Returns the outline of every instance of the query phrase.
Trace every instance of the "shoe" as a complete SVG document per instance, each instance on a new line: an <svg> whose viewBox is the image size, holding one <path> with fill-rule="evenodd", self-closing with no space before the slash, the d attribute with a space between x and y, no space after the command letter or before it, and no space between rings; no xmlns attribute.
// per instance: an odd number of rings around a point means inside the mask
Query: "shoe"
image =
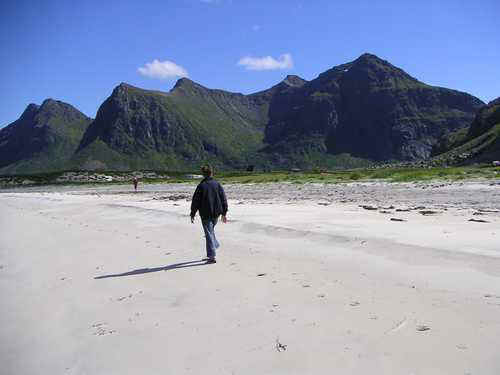
<svg viewBox="0 0 500 375"><path fill-rule="evenodd" d="M214 258L208 258L206 261L207 265L208 264L216 263L216 259Z"/></svg>

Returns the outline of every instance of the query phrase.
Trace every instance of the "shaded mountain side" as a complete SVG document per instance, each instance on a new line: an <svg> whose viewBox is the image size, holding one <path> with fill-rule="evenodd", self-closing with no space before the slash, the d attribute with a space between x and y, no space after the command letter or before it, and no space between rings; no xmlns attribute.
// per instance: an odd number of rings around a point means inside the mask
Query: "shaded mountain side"
<svg viewBox="0 0 500 375"><path fill-rule="evenodd" d="M469 129L467 137L471 139L481 135L489 131L495 126L500 123L500 97L490 102L486 106L480 109L475 118Z"/></svg>
<svg viewBox="0 0 500 375"><path fill-rule="evenodd" d="M496 160L500 160L500 98L497 98L480 109L470 127L451 133L442 139L432 152L436 155L435 159L447 163L466 163L489 162Z"/></svg>
<svg viewBox="0 0 500 375"><path fill-rule="evenodd" d="M84 133L92 120L69 104L51 99L47 99L39 106L35 104L29 104L19 119L0 130L0 173L4 174L27 173L56 170L67 168L70 159L74 153Z"/></svg>
<svg viewBox="0 0 500 375"><path fill-rule="evenodd" d="M275 95L301 84L304 80L290 76L282 82L268 90L250 95L246 95L218 90L208 89L186 78L180 79L169 93L140 89L124 83L115 88L112 94L99 108L96 118L85 134L74 158L78 164L85 166L91 164L115 168L171 168L188 167L204 161L227 166L239 166L249 164L264 164L264 157L257 152L263 147L264 130L268 120L269 102Z"/></svg>
<svg viewBox="0 0 500 375"><path fill-rule="evenodd" d="M375 160L415 160L429 157L433 145L447 132L466 127L473 119L476 111L484 103L471 95L453 90L426 85L412 77L400 69L373 55L365 54L352 62L337 66L321 74L277 102L271 104L269 114L270 119L266 131L265 142L269 144L264 150L269 153L296 153L298 149L334 154L349 153L354 156Z"/></svg>

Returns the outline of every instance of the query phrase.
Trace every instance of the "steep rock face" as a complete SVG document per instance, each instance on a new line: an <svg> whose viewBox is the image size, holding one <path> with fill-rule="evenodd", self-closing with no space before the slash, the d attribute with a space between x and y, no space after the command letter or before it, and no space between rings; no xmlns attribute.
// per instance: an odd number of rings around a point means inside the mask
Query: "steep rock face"
<svg viewBox="0 0 500 375"><path fill-rule="evenodd" d="M301 78L290 76L281 83L268 90L251 95L246 95L219 90L208 89L186 78L180 79L169 93L140 89L123 83L115 88L112 94L99 108L95 121L90 125L81 142L76 157L82 163L89 160L99 161L109 167L139 167L158 168L188 166L201 161L216 161L224 165L235 166L253 162L260 157L257 152L263 147L262 140L265 126L268 121L269 104L274 96L290 87L301 84Z"/></svg>
<svg viewBox="0 0 500 375"><path fill-rule="evenodd" d="M359 157L377 160L412 160L426 158L430 155L432 147L446 132L467 126L472 120L475 112L483 103L478 99L468 94L452 90L429 86L420 82L400 69L373 55L364 54L355 61L335 67L321 74L317 78L290 92L286 99L282 98L280 103L287 103L276 108L271 106L265 140L269 145L267 151L289 152L300 147L333 154L348 153Z"/></svg>
<svg viewBox="0 0 500 375"><path fill-rule="evenodd" d="M20 118L4 128L0 130L0 167L3 173L16 173L45 171L64 167L76 149L84 132L92 120L69 104L51 99L46 99L41 106L34 104L29 104Z"/></svg>

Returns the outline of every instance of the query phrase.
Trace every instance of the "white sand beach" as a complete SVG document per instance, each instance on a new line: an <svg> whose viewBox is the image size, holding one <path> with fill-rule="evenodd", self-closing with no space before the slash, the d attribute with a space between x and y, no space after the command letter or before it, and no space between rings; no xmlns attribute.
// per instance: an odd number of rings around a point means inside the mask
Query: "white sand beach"
<svg viewBox="0 0 500 375"><path fill-rule="evenodd" d="M392 374L424 375L443 374L500 375L500 184L493 182L392 184L383 183L234 185L226 187L230 206L227 224L217 224L216 233L221 244L215 265L204 264L204 236L198 218L194 225L189 222L189 199L196 185L174 184L140 186L140 192L134 195L130 186L84 187L53 187L0 192L0 373L8 375L63 374Z"/></svg>

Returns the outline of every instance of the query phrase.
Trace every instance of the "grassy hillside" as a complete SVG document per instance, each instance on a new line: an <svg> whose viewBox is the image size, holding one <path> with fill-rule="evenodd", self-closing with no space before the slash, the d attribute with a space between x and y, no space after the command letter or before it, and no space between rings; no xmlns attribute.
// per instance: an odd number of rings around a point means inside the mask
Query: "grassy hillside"
<svg viewBox="0 0 500 375"><path fill-rule="evenodd" d="M191 167L202 162L211 162L217 165L237 167L260 161L256 156L259 149L263 147L263 128L266 120L260 104L244 95L215 90L210 90L185 79L179 82L172 92L166 93L139 89L125 84L118 86L100 108L94 122L90 125L74 158L75 163L84 167L90 163L99 164L106 168L116 169L131 168L161 168L166 169Z"/></svg>
<svg viewBox="0 0 500 375"><path fill-rule="evenodd" d="M450 164L457 163L474 163L489 162L495 160L500 160L500 100L497 99L481 109L478 113L475 119L469 128L449 134L441 143L436 151L439 155L434 158L437 161Z"/></svg>

